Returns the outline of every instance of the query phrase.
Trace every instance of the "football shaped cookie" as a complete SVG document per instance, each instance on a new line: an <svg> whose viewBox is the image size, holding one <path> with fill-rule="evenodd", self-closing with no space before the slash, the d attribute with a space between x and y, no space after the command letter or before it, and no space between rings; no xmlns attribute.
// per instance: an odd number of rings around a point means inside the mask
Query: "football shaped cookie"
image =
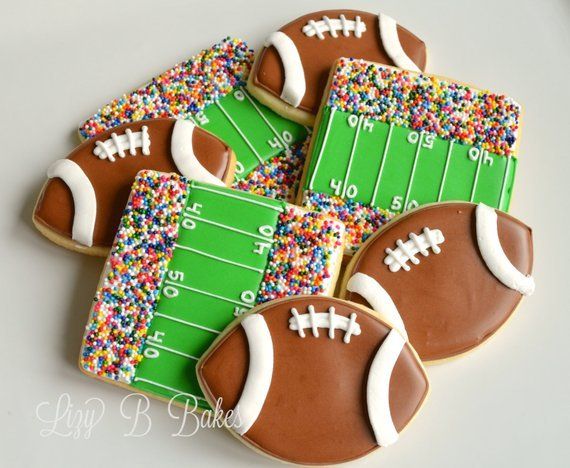
<svg viewBox="0 0 570 468"><path fill-rule="evenodd" d="M219 185L229 184L233 180L235 157L231 149L218 138L187 120L163 119L152 119L122 125L84 142L65 159L57 160L48 170L48 180L43 189L36 205L33 220L39 231L51 240L67 248L89 254L105 256L111 245L136 174L143 169L180 173L189 179Z"/></svg>
<svg viewBox="0 0 570 468"><path fill-rule="evenodd" d="M344 229L341 223L319 213L311 213L281 201L235 190L189 180L175 173L167 174L142 170L136 177L93 302L81 349L80 367L87 375L161 399L181 404L185 401L193 403L199 411L211 409L202 394L196 378L197 360L233 320L259 304L287 296L307 294L330 294L334 292L341 262Z"/></svg>
<svg viewBox="0 0 570 468"><path fill-rule="evenodd" d="M397 217L366 241L347 267L340 294L343 298L370 306L380 312L385 311L393 315L400 314L410 340L423 361L437 361L457 356L478 346L495 333L512 314L524 295L530 295L534 290L534 281L531 275L533 260L532 232L530 228L510 215L485 205L459 202L448 202L424 206Z"/></svg>
<svg viewBox="0 0 570 468"><path fill-rule="evenodd" d="M402 335L381 316L362 306L335 298L311 296L297 296L267 303L258 307L226 330L203 356L197 367L198 380L208 401L214 406L217 402L226 413L228 426L244 443L269 456L283 461L301 464L336 464L359 458L382 446L389 446L398 439L398 435L416 414L427 396L429 387L427 376L415 352Z"/></svg>
<svg viewBox="0 0 570 468"><path fill-rule="evenodd" d="M355 10L329 10L307 14L288 24L270 35L256 61L248 82L248 89L261 102L287 118L306 125L313 125L327 81L330 69L334 62L341 56L359 58L415 71L425 70L427 55L425 43L409 31L399 25L390 17L381 13L377 15Z"/></svg>

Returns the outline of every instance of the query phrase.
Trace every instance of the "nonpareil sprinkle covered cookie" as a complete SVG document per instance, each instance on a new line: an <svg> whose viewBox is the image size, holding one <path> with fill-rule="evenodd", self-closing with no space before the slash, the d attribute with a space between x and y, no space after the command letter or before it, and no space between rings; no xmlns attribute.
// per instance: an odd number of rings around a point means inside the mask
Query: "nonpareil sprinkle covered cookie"
<svg viewBox="0 0 570 468"><path fill-rule="evenodd" d="M347 227L347 251L354 251L371 234L394 215L427 203L451 200L462 200L489 205L507 212L509 206L517 164L517 149L520 137L521 106L510 97L478 89L436 76L406 71L370 62L342 58L333 67L310 149L297 202L307 208L328 213L344 221Z"/></svg>
<svg viewBox="0 0 570 468"><path fill-rule="evenodd" d="M328 465L357 459L381 447L386 447L396 442L400 433L416 415L428 394L429 386L426 374L415 352L400 332L393 328L386 318L360 305L334 298L301 296L288 298L260 305L225 331L205 354L198 365L198 379L210 404L219 401L227 416L228 427L241 440L255 450L282 461L307 465Z"/></svg>
<svg viewBox="0 0 570 468"><path fill-rule="evenodd" d="M341 57L354 57L417 71L425 70L427 55L425 43L390 17L382 13L376 14L354 10L327 10L307 14L289 23L267 37L264 46L256 60L248 82L248 88L255 97L281 115L306 125L313 125L326 85L331 66Z"/></svg>
<svg viewBox="0 0 570 468"><path fill-rule="evenodd" d="M531 275L533 260L532 232L530 228L510 215L485 205L462 202L447 202L427 205L401 215L389 223L366 241L347 267L340 292L341 297L369 306L392 317L402 316L393 322L403 324L413 346L424 361L436 361L458 356L480 345L495 333L511 316L524 295L531 295L534 290L534 281Z"/></svg>
<svg viewBox="0 0 570 468"><path fill-rule="evenodd" d="M218 186L192 181L178 175L143 170L136 178L93 303L81 350L80 368L88 374L163 399L196 400L200 409L208 408L196 380L195 367L200 356L231 321L257 304L295 294L329 294L333 292L341 261L344 228L341 223L321 214L308 212L283 202Z"/></svg>
<svg viewBox="0 0 570 468"><path fill-rule="evenodd" d="M110 102L80 125L79 132L82 138L90 138L123 123L162 117L189 119L229 144L237 155L236 179L241 180L259 165L282 153L296 143L303 141L308 133L306 128L283 118L255 100L245 88L253 58L253 51L241 40L228 38L223 41L160 74L141 87Z"/></svg>

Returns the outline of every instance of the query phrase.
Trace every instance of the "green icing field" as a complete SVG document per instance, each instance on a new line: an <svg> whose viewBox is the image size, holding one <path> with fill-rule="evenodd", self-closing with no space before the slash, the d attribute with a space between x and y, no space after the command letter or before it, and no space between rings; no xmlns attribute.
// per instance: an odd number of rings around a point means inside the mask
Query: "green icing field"
<svg viewBox="0 0 570 468"><path fill-rule="evenodd" d="M169 400L177 394L196 397L199 408L208 409L198 384L195 372L197 360L224 328L238 315L253 307L266 265L279 213L286 207L283 202L193 182L179 225L179 237L162 286L160 299L147 335L142 362L138 365L132 386Z"/></svg>
<svg viewBox="0 0 570 468"><path fill-rule="evenodd" d="M241 179L251 172L259 165L282 152L288 147L305 139L307 135L307 128L283 118L258 102L247 92L245 88L241 87L207 107L203 112L198 114L193 117L194 122L198 125L224 140L234 151L237 157L236 178Z"/></svg>
<svg viewBox="0 0 570 468"><path fill-rule="evenodd" d="M450 200L463 200L482 203L507 211L509 206L517 163L517 158L499 156L469 145L446 140L431 134L421 134L408 128L367 119L351 114L325 107L311 154L311 160L304 188L317 192L349 198L398 213L426 203Z"/></svg>

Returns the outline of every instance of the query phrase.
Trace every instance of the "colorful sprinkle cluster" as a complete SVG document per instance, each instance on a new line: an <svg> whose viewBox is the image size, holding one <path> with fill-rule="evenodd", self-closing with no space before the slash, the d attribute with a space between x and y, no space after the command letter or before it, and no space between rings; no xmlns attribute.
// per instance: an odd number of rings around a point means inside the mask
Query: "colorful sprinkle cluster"
<svg viewBox="0 0 570 468"><path fill-rule="evenodd" d="M341 59L333 77L328 103L333 108L385 122L435 134L445 139L453 139L463 143L480 147L498 155L512 156L515 151L521 108L512 98L487 91L481 91L459 83L447 81L437 77L389 68L361 60Z"/></svg>
<svg viewBox="0 0 570 468"><path fill-rule="evenodd" d="M257 303L261 303L283 297L304 294L322 294L330 285L341 258L337 258L338 249L343 243L344 228L341 223L319 213L307 213L297 208L290 207L280 214L274 236L274 243L268 257L268 262L265 273L258 292Z"/></svg>
<svg viewBox="0 0 570 468"><path fill-rule="evenodd" d="M221 42L191 58L176 65L171 69L154 78L147 84L132 92L110 102L80 126L79 131L83 138L90 138L104 131L127 122L166 117L186 117L202 111L205 107L231 92L237 86L245 84L253 59L253 52L242 40L227 38Z"/></svg>
<svg viewBox="0 0 570 468"><path fill-rule="evenodd" d="M333 196L312 191L306 191L303 196L303 207L309 210L320 212L339 220L344 224L346 230L345 247L351 250L356 251L364 241L384 224L394 217L394 214L384 209L354 201L353 199L343 199L337 196Z"/></svg>
<svg viewBox="0 0 570 468"><path fill-rule="evenodd" d="M310 140L310 135L305 141L295 145L264 163L260 165L245 178L234 182L233 188L239 190L246 191L271 198L293 202L297 191Z"/></svg>
<svg viewBox="0 0 570 468"><path fill-rule="evenodd" d="M81 366L88 372L118 381L129 383L134 376L135 368L142 358L142 349L153 314L160 289L160 285L173 252L173 248L178 232L178 218L186 200L188 188L184 179L178 175L144 171L137 176L107 263L107 273L102 285L96 294L90 319L86 327L81 356Z"/></svg>

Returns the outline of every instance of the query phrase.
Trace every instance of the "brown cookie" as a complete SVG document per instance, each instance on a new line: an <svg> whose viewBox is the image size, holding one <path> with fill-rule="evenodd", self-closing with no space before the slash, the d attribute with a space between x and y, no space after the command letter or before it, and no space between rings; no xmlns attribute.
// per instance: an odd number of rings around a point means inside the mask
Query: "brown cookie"
<svg viewBox="0 0 570 468"><path fill-rule="evenodd" d="M415 352L400 333L371 310L356 304L330 297L295 296L261 305L225 331L204 355L197 368L199 382L209 403L214 406L218 400L228 419L228 426L243 442L266 455L285 461L302 464L335 464L359 458L382 446L393 444L403 429L417 413L427 395L429 386L426 374Z"/></svg>
<svg viewBox="0 0 570 468"><path fill-rule="evenodd" d="M35 208L33 220L37 228L51 240L67 248L88 254L105 256L111 245L135 177L140 170L149 169L164 172L177 172L193 180L223 185L232 183L235 165L235 156L230 148L217 137L198 127L188 120L162 119L152 119L122 125L83 142L65 159L57 160L48 170L49 179L43 188Z"/></svg>
<svg viewBox="0 0 570 468"><path fill-rule="evenodd" d="M531 276L533 257L532 233L530 228L510 215L481 204L462 202L448 202L422 206L392 220L365 242L348 266L342 283L340 297L372 307L377 311L389 314L395 323L404 324L410 341L423 361L437 361L460 355L479 345L496 332L512 314L524 295L532 294L535 282Z"/></svg>
<svg viewBox="0 0 570 468"><path fill-rule="evenodd" d="M426 71L427 53L425 43L406 29L400 26L390 16L353 10L327 10L307 14L291 22L269 36L254 64L247 88L263 103L285 117L305 125L313 125L327 81L331 66L341 57L354 57L415 71Z"/></svg>

